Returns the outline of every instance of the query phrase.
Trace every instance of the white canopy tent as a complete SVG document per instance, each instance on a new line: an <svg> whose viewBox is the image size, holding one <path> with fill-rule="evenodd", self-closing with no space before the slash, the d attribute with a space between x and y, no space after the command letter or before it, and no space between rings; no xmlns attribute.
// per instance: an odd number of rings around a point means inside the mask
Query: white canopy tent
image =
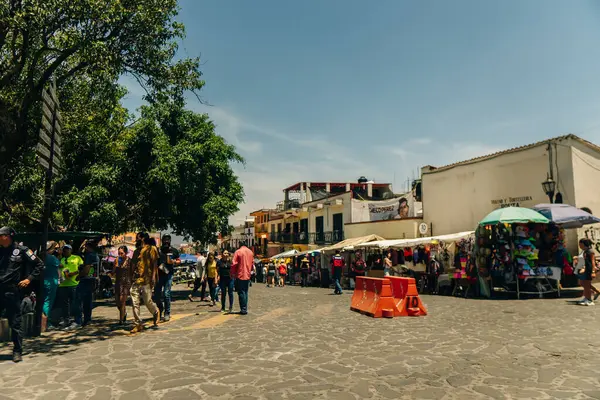
<svg viewBox="0 0 600 400"><path fill-rule="evenodd" d="M298 251L294 249L276 255L270 258L273 260L276 259L284 258L288 258L293 256L297 254L298 252Z"/></svg>
<svg viewBox="0 0 600 400"><path fill-rule="evenodd" d="M294 256L301 256L316 253L314 254L319 254L321 253L321 249L316 249L312 250L309 250L296 253Z"/></svg>
<svg viewBox="0 0 600 400"><path fill-rule="evenodd" d="M368 242L378 241L382 241L385 239L377 235L372 234L366 236L354 238L347 239L328 247L322 248L320 252L332 252L338 250L351 250L361 244Z"/></svg>
<svg viewBox="0 0 600 400"><path fill-rule="evenodd" d="M383 249L412 247L424 244L433 243L434 241L441 242L455 242L469 237L474 236L474 231L467 231L458 233L438 236L408 239L386 240L374 241L353 246L359 248L378 248Z"/></svg>

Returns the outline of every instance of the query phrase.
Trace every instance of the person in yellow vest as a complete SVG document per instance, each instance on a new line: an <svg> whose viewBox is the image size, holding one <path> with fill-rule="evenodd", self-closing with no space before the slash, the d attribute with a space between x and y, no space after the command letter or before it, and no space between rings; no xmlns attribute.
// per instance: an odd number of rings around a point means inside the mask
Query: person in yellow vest
<svg viewBox="0 0 600 400"><path fill-rule="evenodd" d="M62 321L58 324L60 328L64 328L69 330L76 329L81 327L81 317L77 301L77 292L79 269L84 263L83 259L77 255L72 254L73 249L71 245L67 244L63 247L63 257L61 260L62 269L61 270L62 281L59 285L58 296L61 300Z"/></svg>

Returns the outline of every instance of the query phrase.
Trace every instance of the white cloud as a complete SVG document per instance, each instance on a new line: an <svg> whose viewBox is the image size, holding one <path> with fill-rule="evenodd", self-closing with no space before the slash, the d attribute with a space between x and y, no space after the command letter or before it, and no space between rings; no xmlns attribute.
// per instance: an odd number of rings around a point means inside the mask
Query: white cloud
<svg viewBox="0 0 600 400"><path fill-rule="evenodd" d="M410 145L427 145L432 143L432 139L428 138L413 138L415 139L411 139L409 142Z"/></svg>
<svg viewBox="0 0 600 400"><path fill-rule="evenodd" d="M274 207L278 201L283 201L283 189L297 182L310 181L354 181L362 175L379 182L392 182L398 192L402 191L407 178L417 177L418 168L428 164L441 166L502 150L482 143L458 143L452 140L436 141L426 137L407 140L404 147L387 145L369 146L368 139L347 141L332 140L328 134L308 135L303 132L284 132L272 128L265 124L258 124L240 115L233 110L222 107L203 105L192 99L188 105L194 111L207 113L217 126L217 133L233 144L246 159L246 166L233 165L245 190L245 203L240 205L240 211L230 218L232 224L240 223L250 213L258 209ZM142 95L136 83L130 80L122 80L134 98Z"/></svg>

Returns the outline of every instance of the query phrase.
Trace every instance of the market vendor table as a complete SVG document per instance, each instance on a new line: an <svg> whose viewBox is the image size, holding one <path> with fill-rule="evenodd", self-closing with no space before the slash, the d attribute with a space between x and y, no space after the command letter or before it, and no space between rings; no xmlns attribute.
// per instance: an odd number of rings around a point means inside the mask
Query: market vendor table
<svg viewBox="0 0 600 400"><path fill-rule="evenodd" d="M544 294L555 293L560 297L560 282L562 271L559 267L543 267L541 268L549 268L552 272L552 274L548 274L532 276L520 276L517 282L517 295L519 299L521 294L538 294L541 299ZM525 283L531 280L535 280L538 291L536 292L520 291L520 283L519 283L522 278L524 284ZM551 280L555 282L554 285L550 282Z"/></svg>
<svg viewBox="0 0 600 400"><path fill-rule="evenodd" d="M550 267L552 274L525 276L519 275L521 276L516 277L516 291L512 290L507 290L506 293L516 293L519 300L521 295L522 294L529 294L538 295L542 299L544 294L557 293L558 297L560 297L560 284L562 269L558 267ZM536 281L537 291L525 291L521 290L521 286L528 281ZM492 294L494 291L493 279L490 282ZM540 267L544 269L549 267Z"/></svg>

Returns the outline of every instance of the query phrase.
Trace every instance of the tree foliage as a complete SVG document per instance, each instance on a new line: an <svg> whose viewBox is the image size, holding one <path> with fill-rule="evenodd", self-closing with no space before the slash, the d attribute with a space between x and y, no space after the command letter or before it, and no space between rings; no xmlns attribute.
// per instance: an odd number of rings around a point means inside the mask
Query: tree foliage
<svg viewBox="0 0 600 400"><path fill-rule="evenodd" d="M57 82L63 120L63 154L66 170L55 186L55 208L51 221L54 229L95 230L117 233L132 229L173 229L178 233L204 242L213 240L215 232L226 229L228 217L237 211L243 196L243 190L231 168L231 163L243 161L234 148L217 135L208 115L195 113L185 108L185 92L197 93L203 86L198 59L176 59L177 41L185 36L183 26L173 21L177 11L177 0L12 0L0 6L0 180L1 220L11 219L11 223L26 229L38 229L43 199L42 170L37 166L34 148L41 118L40 103L41 90L53 78ZM127 91L117 83L119 78L124 73L134 76L146 91L147 104L140 109L136 121L121 102Z"/></svg>
<svg viewBox="0 0 600 400"><path fill-rule="evenodd" d="M101 75L113 81L124 73L130 74L148 89L148 100L167 95L173 88L196 91L201 89L203 82L200 78L199 59L187 59L175 60L178 40L184 37L184 26L174 21L178 11L177 0L4 0L0 6L0 109L4 110L0 115L4 128L0 137L0 181L6 183L0 189L1 201L13 175L9 169L34 143L39 125L41 92L51 79L55 79L60 90L69 79L82 76Z"/></svg>

